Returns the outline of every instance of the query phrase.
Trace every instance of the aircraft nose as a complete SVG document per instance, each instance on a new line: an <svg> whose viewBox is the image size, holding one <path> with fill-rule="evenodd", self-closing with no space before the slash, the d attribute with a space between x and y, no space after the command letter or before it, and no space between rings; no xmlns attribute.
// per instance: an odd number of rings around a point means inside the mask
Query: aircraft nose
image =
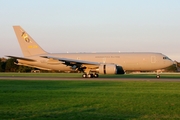
<svg viewBox="0 0 180 120"><path fill-rule="evenodd" d="M169 66L170 66L174 64L174 61L170 60L167 62L168 67Z"/></svg>

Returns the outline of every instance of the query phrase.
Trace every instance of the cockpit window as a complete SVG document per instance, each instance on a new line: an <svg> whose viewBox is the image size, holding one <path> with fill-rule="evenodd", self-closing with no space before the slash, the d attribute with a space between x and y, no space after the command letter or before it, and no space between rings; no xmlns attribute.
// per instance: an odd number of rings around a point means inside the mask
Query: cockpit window
<svg viewBox="0 0 180 120"><path fill-rule="evenodd" d="M162 58L165 60L172 60L166 56Z"/></svg>

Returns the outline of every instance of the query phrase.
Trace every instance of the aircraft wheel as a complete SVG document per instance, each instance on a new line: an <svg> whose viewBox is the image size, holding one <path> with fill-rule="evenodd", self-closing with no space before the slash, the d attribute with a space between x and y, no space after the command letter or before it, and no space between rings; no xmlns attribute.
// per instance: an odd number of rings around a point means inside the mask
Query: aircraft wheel
<svg viewBox="0 0 180 120"><path fill-rule="evenodd" d="M88 74L87 76L88 78L92 78L93 76L93 74Z"/></svg>
<svg viewBox="0 0 180 120"><path fill-rule="evenodd" d="M160 75L157 75L156 78L159 79L160 77Z"/></svg>
<svg viewBox="0 0 180 120"><path fill-rule="evenodd" d="M87 78L87 74L83 74L82 76L83 78Z"/></svg>
<svg viewBox="0 0 180 120"><path fill-rule="evenodd" d="M94 77L97 78L100 76L98 74L94 74Z"/></svg>

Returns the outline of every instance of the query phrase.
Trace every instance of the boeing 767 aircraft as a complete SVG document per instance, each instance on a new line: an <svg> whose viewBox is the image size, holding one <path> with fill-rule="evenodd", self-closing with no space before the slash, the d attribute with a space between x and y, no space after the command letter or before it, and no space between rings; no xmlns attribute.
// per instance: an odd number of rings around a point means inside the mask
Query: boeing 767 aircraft
<svg viewBox="0 0 180 120"><path fill-rule="evenodd" d="M126 70L135 71L149 71L162 69L172 65L173 61L166 56L160 53L146 52L133 52L111 53L59 53L57 54L49 53L45 51L34 41L30 35L19 26L13 26L15 32L21 48L24 57L8 56L9 57L17 59L17 65L22 65L41 69L46 70L72 71L76 70L77 71L83 72L83 73L82 77L86 78L87 77L91 78L92 77L96 77L100 76L97 74L124 74ZM161 77L158 75L157 73L157 77Z"/></svg>

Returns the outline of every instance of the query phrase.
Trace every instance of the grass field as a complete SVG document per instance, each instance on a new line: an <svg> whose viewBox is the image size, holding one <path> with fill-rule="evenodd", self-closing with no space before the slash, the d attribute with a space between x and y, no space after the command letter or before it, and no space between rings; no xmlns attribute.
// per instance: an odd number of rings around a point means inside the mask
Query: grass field
<svg viewBox="0 0 180 120"><path fill-rule="evenodd" d="M0 73L0 77L3 76L14 76L18 77L22 76L23 78L23 76L30 77L61 77L68 78L66 77L71 78L75 77L77 78L81 78L82 74L83 73L2 73L4 72ZM146 73L148 74L142 73L144 74L132 74L116 75L100 75L100 78L156 78L156 74L154 73L150 73L152 74ZM180 73L164 73L160 74L161 76L161 78L173 78L180 79Z"/></svg>
<svg viewBox="0 0 180 120"><path fill-rule="evenodd" d="M180 119L180 82L147 81L97 81L93 80L89 81L49 81L43 81L35 80L31 81L6 80L0 80L0 119L19 120L27 120L31 119L36 120L57 119L61 119L65 120L70 119L81 120L79 119L88 120L93 120L97 119L104 120L145 120L143 119L152 120L159 120Z"/></svg>

